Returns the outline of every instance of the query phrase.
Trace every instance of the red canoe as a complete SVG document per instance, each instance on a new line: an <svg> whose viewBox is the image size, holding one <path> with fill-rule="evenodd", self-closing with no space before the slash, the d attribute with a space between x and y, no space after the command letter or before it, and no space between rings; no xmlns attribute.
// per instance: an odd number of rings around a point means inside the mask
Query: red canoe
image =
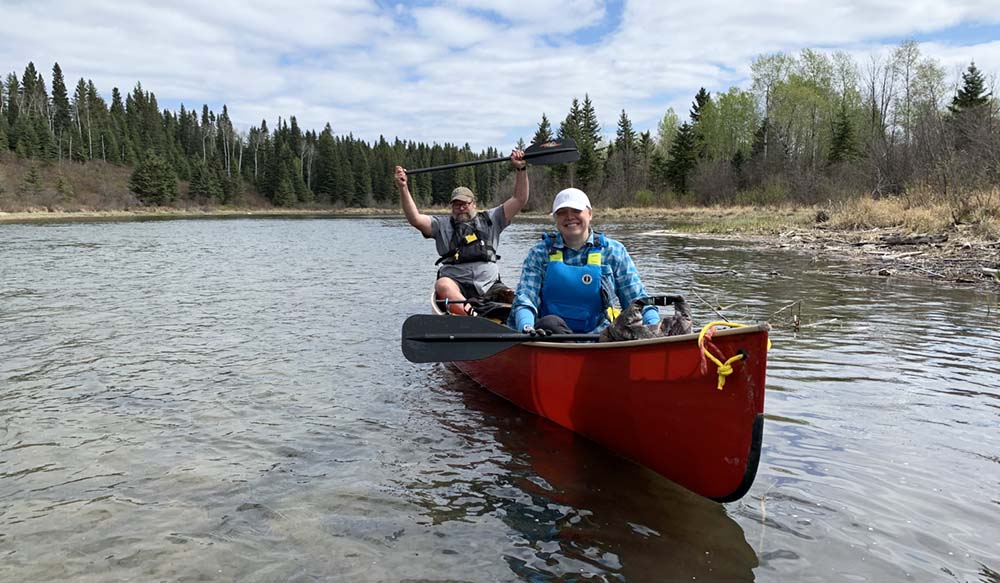
<svg viewBox="0 0 1000 583"><path fill-rule="evenodd" d="M766 364L769 325L759 325L717 330L705 336L703 346L715 358L706 358L697 334L610 343L523 342L479 360L455 361L456 368L487 389L530 412L538 414L656 472L698 494L722 502L737 500L751 488L758 465L762 438ZM741 354L731 362L729 376L720 376L720 365ZM460 316L439 315L443 318L466 319Z"/></svg>

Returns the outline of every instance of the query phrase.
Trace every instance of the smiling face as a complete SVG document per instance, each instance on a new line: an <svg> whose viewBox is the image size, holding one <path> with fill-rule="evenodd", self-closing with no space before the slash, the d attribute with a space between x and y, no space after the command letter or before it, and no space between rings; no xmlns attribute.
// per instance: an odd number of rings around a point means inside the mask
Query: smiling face
<svg viewBox="0 0 1000 583"><path fill-rule="evenodd" d="M451 213L454 220L461 222L471 221L476 211L476 202L468 202L457 200L451 201Z"/></svg>
<svg viewBox="0 0 1000 583"><path fill-rule="evenodd" d="M582 246L589 235L589 230L592 217L592 211L588 208L581 211L569 207L565 207L558 210L554 216L557 229L562 236L566 244L572 248L576 249Z"/></svg>

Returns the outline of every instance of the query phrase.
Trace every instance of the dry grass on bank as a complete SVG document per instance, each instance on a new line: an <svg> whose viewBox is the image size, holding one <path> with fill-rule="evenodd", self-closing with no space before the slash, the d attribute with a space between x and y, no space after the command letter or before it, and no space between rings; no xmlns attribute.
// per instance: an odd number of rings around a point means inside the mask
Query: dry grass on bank
<svg viewBox="0 0 1000 583"><path fill-rule="evenodd" d="M958 230L970 236L988 240L1000 238L1000 189L995 188L991 190L969 193L961 197L946 198L925 189L913 191L904 196L875 199L866 197L835 203L830 210L829 228L850 231L885 228L895 228L907 233L945 233Z"/></svg>
<svg viewBox="0 0 1000 583"><path fill-rule="evenodd" d="M131 173L130 169L98 161L82 164L66 162L41 163L36 161L18 158L9 153L0 158L0 211L12 212L36 209L61 211L126 209L138 206L138 201L128 192L128 181ZM38 182L30 185L28 178L33 168Z"/></svg>

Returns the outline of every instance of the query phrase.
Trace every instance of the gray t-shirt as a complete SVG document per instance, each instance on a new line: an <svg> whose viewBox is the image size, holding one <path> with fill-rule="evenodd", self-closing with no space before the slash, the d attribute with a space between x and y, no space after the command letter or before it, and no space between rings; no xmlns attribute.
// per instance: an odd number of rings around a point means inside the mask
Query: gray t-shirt
<svg viewBox="0 0 1000 583"><path fill-rule="evenodd" d="M473 284L481 296L499 279L499 270L496 262L476 262L450 265L441 265L438 275L451 278L467 284ZM453 228L450 215L434 215L432 219L432 229L431 236L435 241L439 257L449 252L452 245ZM492 222L488 232L489 242L494 250L498 250L500 233L509 225L502 204L487 211L489 217Z"/></svg>

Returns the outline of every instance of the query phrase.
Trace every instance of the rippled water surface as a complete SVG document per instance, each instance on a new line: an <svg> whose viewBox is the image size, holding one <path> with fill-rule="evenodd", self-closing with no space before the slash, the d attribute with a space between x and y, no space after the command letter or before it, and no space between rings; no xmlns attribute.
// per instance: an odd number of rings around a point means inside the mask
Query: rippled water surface
<svg viewBox="0 0 1000 583"><path fill-rule="evenodd" d="M744 499L725 505L711 503L489 394L444 365L410 365L399 351L399 328L406 315L424 312L433 274L434 248L400 218L302 220L215 220L0 226L0 581L752 581L1000 581L1000 320L996 294L849 275L844 267L786 251L670 236L657 225L603 225L629 247L651 292L687 294L699 322L717 319L713 306L734 321L775 321L768 373L764 446L757 481ZM510 284L542 224L518 223L504 235L502 271ZM787 320L792 302L801 301L801 331L793 331Z"/></svg>

